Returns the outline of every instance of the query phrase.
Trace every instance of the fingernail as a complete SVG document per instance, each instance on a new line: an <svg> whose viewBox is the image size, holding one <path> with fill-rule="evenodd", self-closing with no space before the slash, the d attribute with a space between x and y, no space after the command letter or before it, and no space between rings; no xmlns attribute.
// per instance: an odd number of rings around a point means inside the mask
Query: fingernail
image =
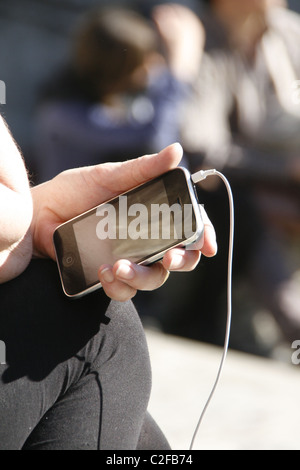
<svg viewBox="0 0 300 470"><path fill-rule="evenodd" d="M111 268L104 268L101 272L100 270L100 275L103 281L108 283L112 283L114 280L114 276Z"/></svg>
<svg viewBox="0 0 300 470"><path fill-rule="evenodd" d="M177 254L172 257L172 260L170 265L169 270L174 270L182 268L184 264L184 259L181 255Z"/></svg>
<svg viewBox="0 0 300 470"><path fill-rule="evenodd" d="M124 280L132 280L135 276L135 272L131 266L126 264L121 264L117 270L116 272L116 276Z"/></svg>

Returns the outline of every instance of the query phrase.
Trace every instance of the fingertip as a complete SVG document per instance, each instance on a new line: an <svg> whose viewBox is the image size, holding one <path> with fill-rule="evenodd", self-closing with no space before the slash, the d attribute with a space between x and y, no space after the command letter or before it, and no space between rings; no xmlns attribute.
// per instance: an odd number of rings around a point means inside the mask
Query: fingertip
<svg viewBox="0 0 300 470"><path fill-rule="evenodd" d="M115 279L112 268L111 266L104 266L100 268L98 273L100 282L105 283L111 284Z"/></svg>
<svg viewBox="0 0 300 470"><path fill-rule="evenodd" d="M173 151L179 156L180 156L181 159L183 155L183 149L182 145L178 142L176 142L170 145L170 146Z"/></svg>
<svg viewBox="0 0 300 470"><path fill-rule="evenodd" d="M136 274L132 264L127 260L123 260L118 263L117 262L114 268L116 277L120 280L127 282L127 281L131 281L135 278Z"/></svg>
<svg viewBox="0 0 300 470"><path fill-rule="evenodd" d="M181 160L183 156L183 149L180 143L179 142L175 142L163 149L159 154L160 158L162 156L165 158L169 157L171 161L170 166L174 167L178 165Z"/></svg>
<svg viewBox="0 0 300 470"><path fill-rule="evenodd" d="M214 229L212 227L208 226L206 228L205 241L202 249L202 253L207 257L213 257L217 254L218 250L218 246L216 238ZM211 233L206 233L209 232Z"/></svg>

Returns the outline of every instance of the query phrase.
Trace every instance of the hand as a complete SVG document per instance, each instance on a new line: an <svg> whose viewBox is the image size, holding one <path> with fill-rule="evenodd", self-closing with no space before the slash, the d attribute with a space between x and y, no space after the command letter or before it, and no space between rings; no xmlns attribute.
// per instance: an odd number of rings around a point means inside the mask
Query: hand
<svg viewBox="0 0 300 470"><path fill-rule="evenodd" d="M205 39L205 33L203 25L197 15L189 8L182 5L172 4L162 4L155 7L152 14L154 22L166 48L170 68L177 78L184 81L192 81L197 77L199 70L203 52Z"/></svg>
<svg viewBox="0 0 300 470"><path fill-rule="evenodd" d="M149 267L134 264L127 260L118 260L113 267L109 266L104 266L99 269L99 278L107 294L110 297L116 300L127 300L131 298L136 294L137 290L153 290L160 287L167 281L170 271L192 271L197 265L201 256L201 252L208 257L215 256L217 249L216 238L214 229L205 211L201 206L203 220L204 222L204 243L201 242L201 250L195 246L193 250L186 250L182 248L175 248L167 252L161 262L157 262Z"/></svg>
<svg viewBox="0 0 300 470"><path fill-rule="evenodd" d="M98 205L177 166L182 158L182 147L178 144L173 144L160 152L159 154L149 155L121 163L107 163L94 166L65 171L49 181L32 189L32 194L34 206L34 213L32 225L32 231L35 254L39 256L49 256L55 259L52 237L53 233L57 226L73 217ZM138 289L143 290L152 290L161 286L167 279L169 270L184 271L194 269L200 258L200 250L188 251L180 249L175 249L168 252L161 263L156 263L148 267L135 265L126 260L119 260L113 267L109 266L99 267L99 278L107 295L115 300L124 301L133 297ZM204 242L201 252L207 256L213 256L216 251L215 233L213 227L205 214L205 231Z"/></svg>

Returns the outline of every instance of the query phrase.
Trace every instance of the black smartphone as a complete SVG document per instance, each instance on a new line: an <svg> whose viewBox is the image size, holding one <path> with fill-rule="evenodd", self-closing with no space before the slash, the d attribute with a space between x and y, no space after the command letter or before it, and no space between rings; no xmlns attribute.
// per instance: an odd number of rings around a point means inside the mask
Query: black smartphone
<svg viewBox="0 0 300 470"><path fill-rule="evenodd" d="M98 206L72 219L61 225L55 230L53 239L58 267L63 289L66 295L70 297L80 297L102 286L98 278L99 267L103 264L113 265L118 259L127 259L138 264L149 264L161 259L166 252L173 247L182 246L190 248L203 237L204 227L196 191L189 172L184 168L178 167L109 201Z"/></svg>

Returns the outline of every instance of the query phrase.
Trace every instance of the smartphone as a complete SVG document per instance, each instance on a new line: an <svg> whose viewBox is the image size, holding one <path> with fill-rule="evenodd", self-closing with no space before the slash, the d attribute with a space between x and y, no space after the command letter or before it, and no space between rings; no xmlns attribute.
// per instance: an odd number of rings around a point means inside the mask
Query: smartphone
<svg viewBox="0 0 300 470"><path fill-rule="evenodd" d="M80 297L102 287L98 277L99 267L103 264L113 265L118 259L127 259L138 264L149 264L161 259L168 250L174 247L185 247L191 249L196 242L201 244L204 228L197 193L188 170L178 167L74 218L59 226L54 232L53 240L60 277L64 293L70 297Z"/></svg>

